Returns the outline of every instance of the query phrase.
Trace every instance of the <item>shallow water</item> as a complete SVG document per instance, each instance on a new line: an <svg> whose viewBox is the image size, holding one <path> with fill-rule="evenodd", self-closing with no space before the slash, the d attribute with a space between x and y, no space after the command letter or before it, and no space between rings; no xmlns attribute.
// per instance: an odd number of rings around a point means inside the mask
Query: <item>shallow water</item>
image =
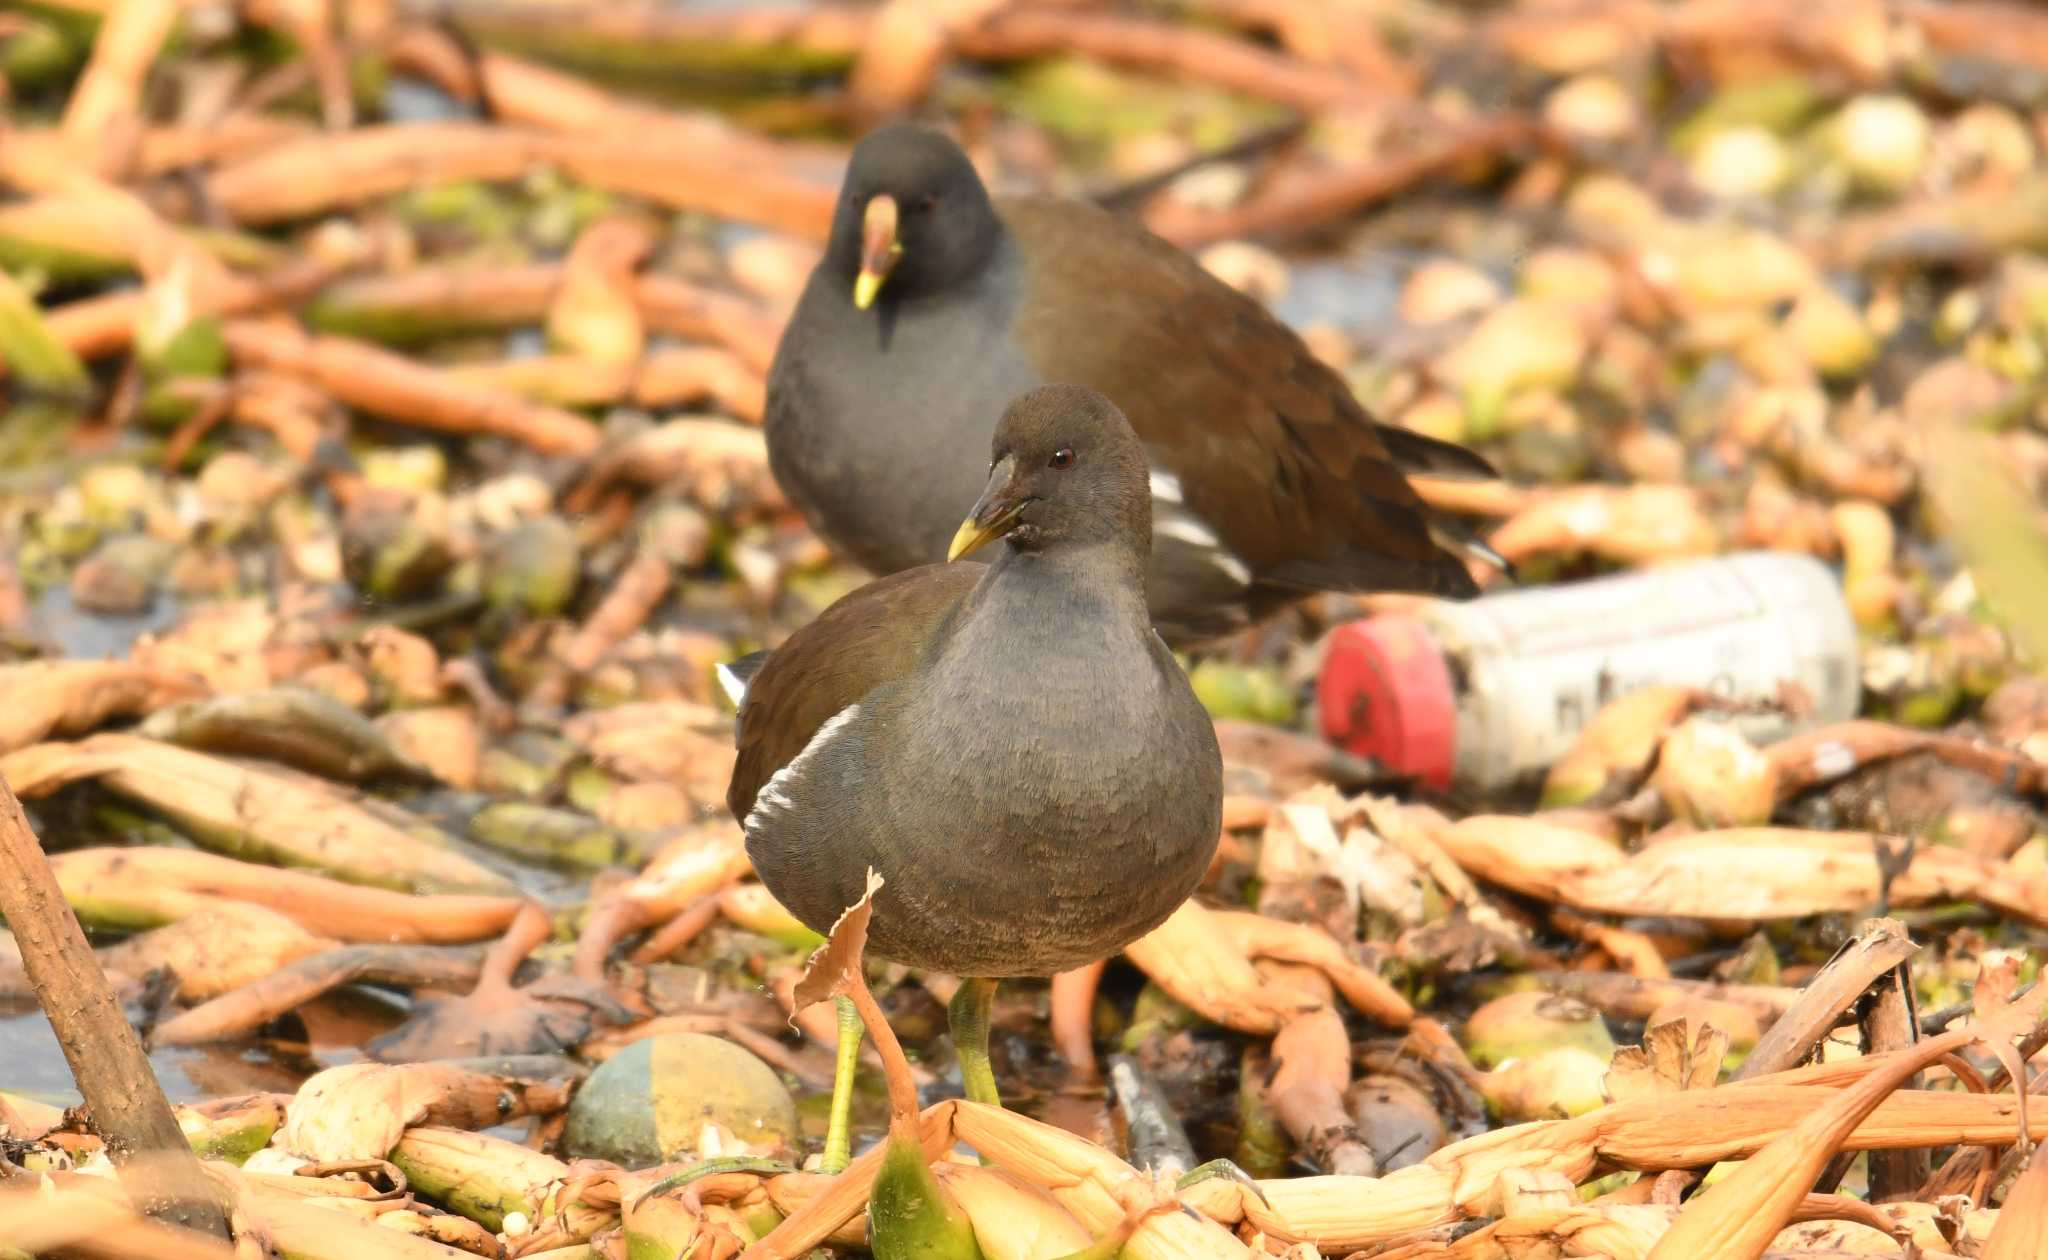
<svg viewBox="0 0 2048 1260"><path fill-rule="evenodd" d="M68 588L60 585L47 590L36 602L31 613L30 628L35 637L59 649L61 656L74 659L121 659L127 657L136 641L146 634L163 632L176 624L183 612L182 602L162 591L143 614L127 618L87 612L76 607Z"/></svg>
<svg viewBox="0 0 2048 1260"><path fill-rule="evenodd" d="M157 1048L148 1055L150 1063L169 1100L176 1103L269 1090L289 1090L324 1064L291 1055L275 1043L237 1042L214 1046ZM50 1024L39 1009L22 1015L0 1019L0 1088L55 1105L72 1106L80 1101L68 1066Z"/></svg>

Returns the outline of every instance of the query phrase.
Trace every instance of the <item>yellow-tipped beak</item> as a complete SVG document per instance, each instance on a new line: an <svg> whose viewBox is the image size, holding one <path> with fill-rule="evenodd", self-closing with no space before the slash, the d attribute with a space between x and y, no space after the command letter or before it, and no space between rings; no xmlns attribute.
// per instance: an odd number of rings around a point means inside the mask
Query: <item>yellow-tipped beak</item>
<svg viewBox="0 0 2048 1260"><path fill-rule="evenodd" d="M1008 479L1007 464L997 470L988 490L956 532L949 546L947 558L949 562L970 554L1012 531L1019 522L1021 511L1035 499L1027 497L1004 503L990 501Z"/></svg>
<svg viewBox="0 0 2048 1260"><path fill-rule="evenodd" d="M963 522L950 543L947 558L950 562L972 553L992 540L997 534L988 530L971 519Z"/></svg>
<svg viewBox="0 0 2048 1260"><path fill-rule="evenodd" d="M881 194L869 199L863 214L861 264L853 290L853 300L857 309L866 310L872 306L883 284L903 252L898 237L898 205L892 196Z"/></svg>
<svg viewBox="0 0 2048 1260"><path fill-rule="evenodd" d="M857 275L853 291L853 301L857 309L866 310L872 306L882 286L885 276L864 268Z"/></svg>

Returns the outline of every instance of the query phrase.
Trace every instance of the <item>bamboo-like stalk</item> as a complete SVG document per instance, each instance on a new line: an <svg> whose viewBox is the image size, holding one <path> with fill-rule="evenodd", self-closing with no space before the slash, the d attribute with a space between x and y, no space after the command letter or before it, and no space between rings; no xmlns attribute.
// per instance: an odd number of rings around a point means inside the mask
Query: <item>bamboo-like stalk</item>
<svg viewBox="0 0 2048 1260"><path fill-rule="evenodd" d="M74 744L40 744L0 757L0 770L30 795L43 795L76 781L97 780L116 793L145 803L179 822L198 839L216 847L266 856L356 882L397 889L493 892L508 887L507 881L438 840L423 838L392 822L392 812L370 810L327 782L258 763L241 763L134 736L105 733Z"/></svg>
<svg viewBox="0 0 2048 1260"><path fill-rule="evenodd" d="M1496 883L1584 911L1625 915L1656 914L1705 919L1762 920L1856 911L1876 901L1883 887L1898 906L1974 898L2030 923L2048 923L2048 876L2018 873L2005 863L1957 849L1935 846L1917 847L1903 871L1888 881L1879 863L1880 837L1852 832L1826 832L1773 827L1732 828L1674 837L1627 857L1607 841L1535 819L1480 814L1439 829L1437 839L1469 873Z"/></svg>
<svg viewBox="0 0 2048 1260"><path fill-rule="evenodd" d="M72 1176L62 1182L40 1177L34 1186L0 1188L0 1238L23 1255L61 1252L120 1260L144 1256L157 1260L235 1260L237 1253L227 1242L185 1229L163 1225L143 1217L104 1186L103 1179Z"/></svg>
<svg viewBox="0 0 2048 1260"><path fill-rule="evenodd" d="M71 735L90 730L112 718L140 716L170 703L204 694L205 688L191 679L127 661L64 660L0 666L0 693L8 697L4 709L0 709L0 754L26 747L54 734Z"/></svg>
<svg viewBox="0 0 2048 1260"><path fill-rule="evenodd" d="M563 270L556 264L534 263L514 266L462 267L423 266L400 274L352 279L332 285L312 300L305 314L313 328L379 341L405 343L482 328L493 328L539 321L560 284ZM674 277L653 274L635 277L634 292L649 329L683 338L726 345L757 373L764 373L773 359L780 321L745 298L709 290ZM57 318L60 337L65 322Z"/></svg>
<svg viewBox="0 0 2048 1260"><path fill-rule="evenodd" d="M143 80L179 16L177 0L119 0L103 22L90 59L68 101L62 123L63 136L75 151L92 154L98 167L107 155L95 150L136 120Z"/></svg>
<svg viewBox="0 0 2048 1260"><path fill-rule="evenodd" d="M2031 1011L2005 1010L1985 1020L1983 1026L1955 1030L1886 1056L1859 1082L1803 1116L1724 1181L1695 1197L1651 1252L1647 1260L1745 1260L1760 1255L1839 1146L1862 1121L1895 1096L1891 1093L1923 1067L1979 1039L2006 1039L2024 1029L2016 1016L2026 1015L2026 1028L2033 1023Z"/></svg>
<svg viewBox="0 0 2048 1260"><path fill-rule="evenodd" d="M1389 104L1390 99L1351 74L1305 64L1223 35L1156 21L1046 7L1020 7L964 28L957 36L957 48L969 58L997 61L1022 60L1040 56L1075 53L1136 69L1182 75L1309 113L1338 108Z"/></svg>
<svg viewBox="0 0 2048 1260"><path fill-rule="evenodd" d="M593 186L644 197L665 205L759 223L822 240L836 195L829 181L761 164L734 163L735 153L703 142L689 149L647 145L641 136L603 133L558 133L518 127L453 122L415 125L364 127L277 144L218 167L205 186L210 201L239 223L256 225L292 220L361 204L425 184L461 180L510 181L541 165L552 165Z"/></svg>
<svg viewBox="0 0 2048 1260"><path fill-rule="evenodd" d="M301 376L350 406L403 421L450 432L499 435L517 440L548 454L586 455L598 447L596 425L574 412L529 401L506 391L464 381L462 377L348 338L309 335L285 323L236 319L223 328L227 343L237 362L252 368Z"/></svg>
<svg viewBox="0 0 2048 1260"><path fill-rule="evenodd" d="M1739 1086L1647 1097L1610 1105L1573 1120L1534 1122L1497 1130L1445 1147L1422 1162L1380 1177L1322 1176L1263 1180L1256 1195L1238 1183L1218 1178L1190 1188L1181 1197L1219 1223L1247 1225L1280 1242L1306 1242L1336 1254L1413 1235L1472 1216L1498 1214L1497 1186L1509 1172L1547 1172L1576 1185L1601 1165L1654 1170L1697 1167L1753 1155L1844 1097L1844 1090L1906 1061L1903 1052L1768 1077ZM961 1140L1027 1184L1043 1188L1085 1228L1099 1235L1119 1221L1146 1181L1137 1171L1085 1139L1005 1110L950 1100L925 1111L920 1123L928 1155ZM2011 1141L2018 1133L2018 1108L2013 1098L1903 1090L1883 1097L1839 1143L1844 1150L1900 1149L1939 1144ZM746 1254L753 1260L798 1256L857 1214L879 1153L872 1152L816 1193L817 1180L803 1175L770 1181L770 1195L792 1212L788 1221ZM1209 1257L1241 1255L1234 1240L1165 1223L1180 1216L1149 1223L1132 1236L1140 1254Z"/></svg>
<svg viewBox="0 0 2048 1260"><path fill-rule="evenodd" d="M229 276L220 284L201 288L195 295L190 315L246 315L291 306L321 288L347 265L346 261L320 257L290 260L257 277ZM132 346L148 301L142 290L124 290L81 299L47 309L45 321L52 335L79 357L90 360L122 353Z"/></svg>

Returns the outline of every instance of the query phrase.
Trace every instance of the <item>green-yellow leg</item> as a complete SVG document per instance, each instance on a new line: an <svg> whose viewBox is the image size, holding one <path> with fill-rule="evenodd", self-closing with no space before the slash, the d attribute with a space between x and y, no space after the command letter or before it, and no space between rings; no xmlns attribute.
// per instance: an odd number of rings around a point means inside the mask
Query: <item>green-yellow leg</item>
<svg viewBox="0 0 2048 1260"><path fill-rule="evenodd" d="M967 1096L970 1100L994 1106L1001 1106L989 1054L990 1016L998 981L986 978L968 978L963 980L949 1005L949 1024Z"/></svg>
<svg viewBox="0 0 2048 1260"><path fill-rule="evenodd" d="M856 1073L864 1032L862 1021L852 999L842 995L835 999L838 1024L834 1084L824 1148L820 1169L827 1174L837 1174L850 1163L850 1125Z"/></svg>

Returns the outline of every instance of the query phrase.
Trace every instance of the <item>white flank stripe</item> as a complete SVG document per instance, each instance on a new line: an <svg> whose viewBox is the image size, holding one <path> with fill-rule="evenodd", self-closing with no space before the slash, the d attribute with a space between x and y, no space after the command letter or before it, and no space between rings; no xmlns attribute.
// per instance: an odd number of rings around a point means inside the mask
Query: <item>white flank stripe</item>
<svg viewBox="0 0 2048 1260"><path fill-rule="evenodd" d="M794 803L785 790L786 783L803 770L810 759L860 713L860 705L856 703L846 707L826 721L792 760L776 772L760 791L752 808L742 824L744 832L752 833L767 811L776 809L785 810L792 808Z"/></svg>
<svg viewBox="0 0 2048 1260"><path fill-rule="evenodd" d="M746 681L726 663L720 662L715 667L715 675L722 689L736 708L742 704L747 686Z"/></svg>
<svg viewBox="0 0 2048 1260"><path fill-rule="evenodd" d="M1152 497L1163 502L1178 504L1184 502L1181 484L1176 475L1169 471L1153 469L1149 477L1149 484Z"/></svg>
<svg viewBox="0 0 2048 1260"><path fill-rule="evenodd" d="M1230 552L1219 549L1211 553L1210 559L1234 581L1240 584L1249 584L1251 573L1248 567L1240 559Z"/></svg>

